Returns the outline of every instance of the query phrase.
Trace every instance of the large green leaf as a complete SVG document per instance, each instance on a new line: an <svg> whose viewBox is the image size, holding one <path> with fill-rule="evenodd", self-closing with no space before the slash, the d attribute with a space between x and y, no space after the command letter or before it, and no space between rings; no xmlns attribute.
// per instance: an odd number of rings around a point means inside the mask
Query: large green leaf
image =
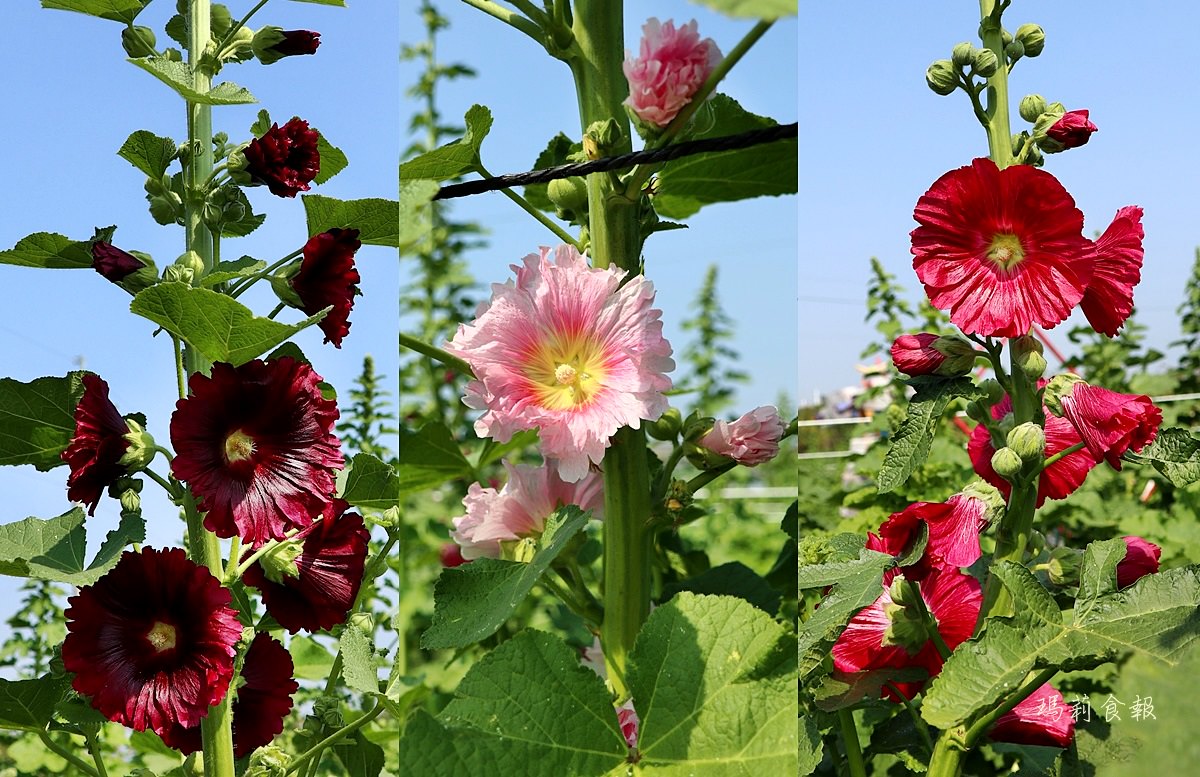
<svg viewBox="0 0 1200 777"><path fill-rule="evenodd" d="M42 7L48 9L72 11L110 20L131 24L144 7L149 4L150 0L41 0Z"/></svg>
<svg viewBox="0 0 1200 777"><path fill-rule="evenodd" d="M348 688L363 693L379 693L379 685L377 667L371 643L362 630L353 626L344 629L339 640L339 648L343 658L343 675Z"/></svg>
<svg viewBox="0 0 1200 777"><path fill-rule="evenodd" d="M139 292L130 305L131 311L146 318L187 342L211 360L240 365L269 351L305 328L321 320L330 308L293 325L255 316L250 309L228 296L203 288L194 288L182 283L171 282L159 284Z"/></svg>
<svg viewBox="0 0 1200 777"><path fill-rule="evenodd" d="M56 269L74 269L91 267L93 260L88 242L84 241L75 241L56 233L39 232L30 235L18 241L14 248L0 252L0 263L29 267Z"/></svg>
<svg viewBox="0 0 1200 777"><path fill-rule="evenodd" d="M402 164L400 168L400 181L423 179L441 181L455 178L474 170L479 159L480 145L492 126L493 117L489 109L481 105L473 105L466 113L464 119L466 129L463 137L419 156Z"/></svg>
<svg viewBox="0 0 1200 777"><path fill-rule="evenodd" d="M533 586L567 544L585 525L590 514L582 511L577 506L568 506L560 509L548 519L537 551L530 562L524 563L481 558L455 568L444 569L434 589L435 609L430 628L421 636L421 647L428 649L460 648L482 640L496 631L526 597Z"/></svg>
<svg viewBox="0 0 1200 777"><path fill-rule="evenodd" d="M351 200L340 200L320 195L302 195L307 221L308 232L310 236L335 228L351 228L359 230L359 239L365 244L392 247L399 247L399 207L397 201L378 198L370 198Z"/></svg>
<svg viewBox="0 0 1200 777"><path fill-rule="evenodd" d="M639 719L639 772L649 775L685 775L701 773L715 777L756 774L789 775L797 773L796 645L789 632L769 616L738 598L698 595L684 592L654 611L642 629L629 660L628 683Z"/></svg>
<svg viewBox="0 0 1200 777"><path fill-rule="evenodd" d="M1080 583L1075 605L1075 612L1077 617L1085 616L1098 599L1117 590L1116 569L1126 555L1127 547L1123 539L1117 538L1112 540L1091 542L1086 549L1080 573Z"/></svg>
<svg viewBox="0 0 1200 777"><path fill-rule="evenodd" d="M694 2L711 8L732 17L744 17L766 19L797 15L798 0L691 0Z"/></svg>
<svg viewBox="0 0 1200 777"><path fill-rule="evenodd" d="M658 177L657 193L653 201L656 212L668 218L687 218L705 205L762 196L790 194L797 192L798 165L797 142L791 139L736 150L696 154L667 162ZM697 113L696 123L707 127L688 139L703 139L732 135L777 125L777 121L745 111L733 98L718 94Z"/></svg>
<svg viewBox="0 0 1200 777"><path fill-rule="evenodd" d="M906 417L893 438L878 476L878 492L883 493L893 491L905 483L911 475L926 459L942 416L952 401L957 398L976 398L982 395L981 391L970 379L963 377L947 379L929 376L911 378L908 383L916 389L916 393L910 401Z"/></svg>
<svg viewBox="0 0 1200 777"><path fill-rule="evenodd" d="M781 596L765 579L740 562L728 562L680 582L665 586L661 598L664 602L683 590L698 594L724 595L737 597L746 601L769 614L775 614L779 607Z"/></svg>
<svg viewBox="0 0 1200 777"><path fill-rule="evenodd" d="M186 63L158 57L140 57L126 60L160 80L190 102L211 105L230 105L254 103L258 100L246 89L231 82L225 82L214 86L207 93L195 90L192 68Z"/></svg>
<svg viewBox="0 0 1200 777"><path fill-rule="evenodd" d="M1187 430L1175 427L1160 430L1155 440L1138 454L1127 453L1124 457L1138 463L1150 463L1179 489L1200 480L1200 441Z"/></svg>
<svg viewBox="0 0 1200 777"><path fill-rule="evenodd" d="M56 677L48 675L39 678L14 681L0 679L0 728L34 731L44 730L52 718L55 706L62 698L70 685L66 676Z"/></svg>
<svg viewBox="0 0 1200 777"><path fill-rule="evenodd" d="M582 144L577 142L573 143L564 133L560 132L549 141L546 147L539 155L535 161L532 169L538 170L565 164L569 161L568 155L582 148ZM548 197L548 183L525 185L524 190L524 196L527 202L543 211L554 212L555 207Z"/></svg>
<svg viewBox="0 0 1200 777"><path fill-rule="evenodd" d="M146 130L137 130L129 136L117 153L150 178L157 180L161 178L176 155L176 144L172 139L158 136Z"/></svg>
<svg viewBox="0 0 1200 777"><path fill-rule="evenodd" d="M801 675L802 679L821 666L829 649L853 615L876 600L883 593L882 578L885 571L896 562L891 556L863 548L857 559L850 561L836 561L819 565L801 566L798 571L800 589L834 586L811 616L799 625L798 644L801 660Z"/></svg>
<svg viewBox="0 0 1200 777"><path fill-rule="evenodd" d="M369 453L358 453L353 458L350 464L339 478L339 487L341 498L353 505L364 509L384 510L399 505L400 483L396 471L386 463Z"/></svg>
<svg viewBox="0 0 1200 777"><path fill-rule="evenodd" d="M347 157L340 149L328 142L323 134L318 133L318 150L320 162L319 173L312 181L316 184L323 184L345 168L348 163Z"/></svg>
<svg viewBox="0 0 1200 777"><path fill-rule="evenodd" d="M457 478L469 477L472 473L472 467L455 442L449 429L441 422L429 422L415 432L401 428L400 432L398 476L400 493L411 493L430 489Z"/></svg>
<svg viewBox="0 0 1200 777"><path fill-rule="evenodd" d="M402 252L407 253L419 248L418 243L429 236L432 224L430 203L440 188L436 181L428 180L402 180L400 184L399 202L400 218L398 245Z"/></svg>
<svg viewBox="0 0 1200 777"><path fill-rule="evenodd" d="M117 529L109 533L96 557L90 565L85 565L86 540L85 515L82 508L77 507L52 519L29 518L0 526L0 574L68 583L79 586L91 584L116 564L121 551L130 543L144 541L144 523L137 516L124 517Z"/></svg>
<svg viewBox="0 0 1200 777"><path fill-rule="evenodd" d="M333 745L332 750L345 769L349 777L378 777L382 772L386 762L386 755L380 746L368 740L360 729L351 735Z"/></svg>
<svg viewBox="0 0 1200 777"><path fill-rule="evenodd" d="M0 465L30 464L41 471L47 471L62 464L61 453L68 447L75 430L74 412L83 393L82 372L76 371L64 377L45 377L26 383L7 378L0 378Z"/></svg>

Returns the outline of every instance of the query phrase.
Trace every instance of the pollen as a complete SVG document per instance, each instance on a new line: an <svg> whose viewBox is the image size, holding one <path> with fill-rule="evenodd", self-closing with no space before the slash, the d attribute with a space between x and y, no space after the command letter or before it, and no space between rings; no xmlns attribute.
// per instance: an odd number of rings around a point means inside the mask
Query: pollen
<svg viewBox="0 0 1200 777"><path fill-rule="evenodd" d="M1020 240L1015 234L999 233L994 236L987 252L987 258L1004 270L1010 270L1018 264L1026 257Z"/></svg>
<svg viewBox="0 0 1200 777"><path fill-rule="evenodd" d="M255 451L255 444L254 439L239 429L229 434L225 439L224 448L225 457L229 464L249 459Z"/></svg>
<svg viewBox="0 0 1200 777"><path fill-rule="evenodd" d="M145 636L146 639L157 653L161 653L175 648L177 636L175 626L157 620Z"/></svg>

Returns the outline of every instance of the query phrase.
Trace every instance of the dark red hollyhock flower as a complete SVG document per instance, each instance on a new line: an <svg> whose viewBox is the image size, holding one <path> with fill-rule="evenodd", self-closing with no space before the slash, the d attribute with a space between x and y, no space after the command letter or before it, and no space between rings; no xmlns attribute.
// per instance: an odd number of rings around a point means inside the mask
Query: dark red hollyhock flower
<svg viewBox="0 0 1200 777"><path fill-rule="evenodd" d="M226 363L214 363L211 378L198 373L189 378L190 397L178 401L171 420L171 439L177 455L172 464L173 474L192 488L206 514L204 525L220 537L238 536L254 548L271 539L284 539L288 530L307 527L329 506L335 488L333 470L343 468L344 459L332 430L339 413L335 401L323 398L318 387L321 377L306 364L287 357L269 361L253 360L236 368Z"/></svg>
<svg viewBox="0 0 1200 777"><path fill-rule="evenodd" d="M150 729L161 735L173 726L198 726L210 706L223 698L233 675L235 647L242 630L236 611L230 608L231 595L207 569L190 561L181 548L123 553L116 566L92 585L84 587L67 601L68 634L61 649L65 668L75 674L71 685L80 693L91 697L92 705L111 720L139 731Z"/></svg>
<svg viewBox="0 0 1200 777"><path fill-rule="evenodd" d="M1027 165L1013 165L1001 170L989 159L975 159L971 165L947 172L918 201L913 216L920 226L911 233L915 269L934 308L948 310L951 320L965 332L989 336L1017 337L1028 333L1033 323L1049 329L1065 319L1082 298L1092 276L1090 243L1082 235L1083 217L1070 195L1051 174Z"/></svg>
<svg viewBox="0 0 1200 777"><path fill-rule="evenodd" d="M67 482L69 499L89 505L88 514L92 515L105 489L118 478L126 474L127 469L119 463L131 443L124 436L130 430L109 398L109 388L106 382L97 375L86 373L82 379L84 391L74 413L76 428L68 447L61 454L62 460L67 463L71 471Z"/></svg>
<svg viewBox="0 0 1200 777"><path fill-rule="evenodd" d="M462 555L460 546L454 542L442 544L439 553L440 561L443 567L456 567L469 562Z"/></svg>
<svg viewBox="0 0 1200 777"><path fill-rule="evenodd" d="M1046 131L1047 136L1062 145L1064 150L1081 146L1087 143L1092 133L1099 129L1089 119L1089 110L1084 109L1066 112L1050 127Z"/></svg>
<svg viewBox="0 0 1200 777"><path fill-rule="evenodd" d="M264 632L255 636L244 658L241 675L245 683L236 689L232 705L232 721L234 754L236 758L242 758L258 748L271 742L282 730L284 720L293 707L292 696L300 686L292 677L294 666L290 655L284 646ZM198 722L194 727L177 725L160 734L167 745L187 755L202 750L201 728Z"/></svg>
<svg viewBox="0 0 1200 777"><path fill-rule="evenodd" d="M1147 395L1128 395L1078 381L1072 388L1071 392L1061 397L1063 418L1071 424L1096 460L1106 460L1116 471L1121 469L1120 456L1130 450L1137 452L1155 439L1162 420L1162 411L1154 405Z"/></svg>
<svg viewBox="0 0 1200 777"><path fill-rule="evenodd" d="M973 345L964 338L957 336L941 336L930 333L900 335L891 346L890 353L897 371L911 376L924 375L957 376L967 374L974 365L977 353Z"/></svg>
<svg viewBox="0 0 1200 777"><path fill-rule="evenodd" d="M320 44L320 33L306 30L291 30L279 32L284 37L281 41L271 46L270 50L281 57L287 56L315 54Z"/></svg>
<svg viewBox="0 0 1200 777"><path fill-rule="evenodd" d="M111 282L116 283L145 266L143 262L132 255L108 243L100 242L94 242L91 250L93 259L92 266L98 273Z"/></svg>
<svg viewBox="0 0 1200 777"><path fill-rule="evenodd" d="M1074 737L1075 723L1071 707L1066 705L1061 694L1047 683L998 719L988 732L989 738L998 742L1064 748L1069 746Z"/></svg>
<svg viewBox="0 0 1200 777"><path fill-rule="evenodd" d="M1114 337L1131 313L1133 308L1133 288L1139 283L1144 254L1143 246L1144 232L1141 222L1143 211L1139 206L1127 206L1119 209L1112 223L1093 244L1093 274L1080 305L1088 321L1096 331Z"/></svg>
<svg viewBox="0 0 1200 777"><path fill-rule="evenodd" d="M1161 548L1155 544L1136 536L1124 536L1123 539L1127 548L1126 555L1118 565L1116 572L1118 589L1128 587L1145 575L1156 573L1159 568L1161 553Z"/></svg>
<svg viewBox="0 0 1200 777"><path fill-rule="evenodd" d="M307 122L294 117L281 128L273 123L271 127L262 137L252 140L244 152L247 163L246 171L255 183L267 185L273 194L283 197L294 197L298 192L310 190L309 183L319 174L320 164L317 131L310 129Z"/></svg>
<svg viewBox="0 0 1200 777"><path fill-rule="evenodd" d="M331 305L333 309L318 323L325 335L324 342L331 343L339 349L350 328L349 317L361 278L355 267L354 256L362 243L358 240L359 231L355 229L344 230L335 228L311 237L303 248L303 258L298 272L289 283L302 302L301 309L310 316Z"/></svg>
<svg viewBox="0 0 1200 777"><path fill-rule="evenodd" d="M297 577L284 576L281 583L271 580L258 561L249 567L243 577L244 582L260 590L266 610L282 626L290 632L328 630L344 621L360 589L370 535L361 516L355 513L344 513L350 505L341 499L335 499L320 520L296 536L303 544L301 552L295 561L299 573Z"/></svg>

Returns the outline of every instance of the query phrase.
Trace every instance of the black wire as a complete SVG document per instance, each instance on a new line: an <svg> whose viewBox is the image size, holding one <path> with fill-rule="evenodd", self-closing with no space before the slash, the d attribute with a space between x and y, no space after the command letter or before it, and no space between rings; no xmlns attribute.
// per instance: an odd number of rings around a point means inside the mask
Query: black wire
<svg viewBox="0 0 1200 777"><path fill-rule="evenodd" d="M575 163L516 174L509 174L441 187L433 200L439 200L454 198L530 184L546 183L552 180L606 171L631 168L639 164L663 162L695 154L739 149L781 140L796 139L798 124L779 125L729 136L681 142L650 151L640 151L582 163Z"/></svg>

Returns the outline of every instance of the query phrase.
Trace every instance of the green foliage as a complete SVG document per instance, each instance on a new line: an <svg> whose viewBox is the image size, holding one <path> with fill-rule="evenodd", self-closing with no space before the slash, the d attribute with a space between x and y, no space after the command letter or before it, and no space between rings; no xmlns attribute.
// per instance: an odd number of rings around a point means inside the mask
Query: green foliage
<svg viewBox="0 0 1200 777"><path fill-rule="evenodd" d="M1136 322L1132 313L1117 337L1111 338L1097 332L1088 326L1075 327L1068 332L1069 341L1082 349L1080 354L1069 357L1063 366L1079 370L1089 383L1124 393L1133 392L1132 379L1137 374L1145 374L1151 365L1163 359L1165 354L1153 349L1144 349L1146 327Z"/></svg>
<svg viewBox="0 0 1200 777"><path fill-rule="evenodd" d="M797 15L797 0L695 0L693 1L733 17L744 17L766 19L773 19L784 16Z"/></svg>
<svg viewBox="0 0 1200 777"><path fill-rule="evenodd" d="M821 599L821 605L800 625L798 645L802 683L822 665L833 643L853 615L870 604L882 594L882 578L885 571L895 563L891 556L862 548L863 538L850 535L840 535L840 539L826 546L821 554L824 558L816 564L805 565L802 557L798 575L799 589L822 588L833 585L833 589ZM861 550L851 551L856 546Z"/></svg>
<svg viewBox="0 0 1200 777"><path fill-rule="evenodd" d="M301 195L307 219L308 234L312 236L334 228L346 229L351 228L359 230L359 239L363 244L399 248L399 206L397 201L379 198L369 198L349 200L340 200L320 195Z"/></svg>
<svg viewBox="0 0 1200 777"><path fill-rule="evenodd" d="M20 266L57 269L69 269L90 268L93 261L88 241L73 241L66 237L55 233L38 232L21 239L12 249L0 252L0 263Z"/></svg>
<svg viewBox="0 0 1200 777"><path fill-rule="evenodd" d="M1171 347L1183 347L1177 367L1178 383L1177 390L1181 393L1193 393L1200 392L1200 248L1197 248L1192 270L1184 290L1184 298L1177 311L1179 316L1182 339L1170 343ZM1187 425L1195 425L1200 422L1200 405L1192 405L1179 420Z"/></svg>
<svg viewBox="0 0 1200 777"><path fill-rule="evenodd" d="M901 486L926 459L942 417L954 400L962 398L974 399L984 395L969 378L944 379L931 376L918 376L907 381L916 391L909 404L906 416L890 445L878 478L878 488L881 493L892 491Z"/></svg>
<svg viewBox="0 0 1200 777"><path fill-rule="evenodd" d="M128 137L117 153L150 178L157 180L163 176L176 154L176 144L172 139L158 136L146 130L137 130Z"/></svg>
<svg viewBox="0 0 1200 777"><path fill-rule="evenodd" d="M82 508L76 507L60 516L50 519L29 518L0 526L0 574L69 583L82 586L93 582L115 565L121 550L130 543L141 542L145 540L145 526L139 514L124 515L118 528L109 533L91 564L85 566L86 532L84 525L85 516Z"/></svg>
<svg viewBox="0 0 1200 777"><path fill-rule="evenodd" d="M40 471L47 471L62 464L61 453L67 448L75 432L74 411L83 393L82 372L73 372L62 378L45 377L26 383L7 378L0 378L0 454L0 465L30 464Z"/></svg>
<svg viewBox="0 0 1200 777"><path fill-rule="evenodd" d="M714 263L707 268L700 290L692 304L696 314L682 322L682 329L696 334L683 351L683 360L688 366L688 372L682 382L694 394L689 409L706 416L716 416L730 404L734 393L733 384L747 382L750 376L726 364L737 362L739 355L728 343L734 336L733 321L719 304L717 283L718 269Z"/></svg>
<svg viewBox="0 0 1200 777"><path fill-rule="evenodd" d="M145 6L149 4L150 0L41 0L42 8L72 11L127 24L131 24Z"/></svg>
<svg viewBox="0 0 1200 777"><path fill-rule="evenodd" d="M128 61L147 72L168 86L185 99L194 103L209 105L233 105L254 103L258 100L246 89L231 82L226 82L214 85L211 90L204 92L197 91L194 85L194 74L191 66L186 63L158 57L129 58Z"/></svg>
<svg viewBox="0 0 1200 777"><path fill-rule="evenodd" d="M352 404L342 409L341 419L335 426L341 440L349 449L370 454L380 459L388 459L393 453L382 439L388 436L398 434L397 428L391 425L396 419L395 413L390 410L388 398L391 394L383 386L384 380L376 373L374 359L369 355L365 355L362 369L349 393Z"/></svg>
<svg viewBox="0 0 1200 777"><path fill-rule="evenodd" d="M352 505L373 510L385 510L389 508L398 508L401 490L399 478L395 469L369 453L358 453L352 459L338 479L342 498Z"/></svg>
<svg viewBox="0 0 1200 777"><path fill-rule="evenodd" d="M400 494L409 493L433 488L453 479L470 476L472 468L451 436L449 429L437 422L429 422L416 432L400 429L401 438L398 468L400 480Z"/></svg>
<svg viewBox="0 0 1200 777"><path fill-rule="evenodd" d="M55 706L66 691L69 684L67 677L47 675L36 679L12 681L0 679L0 728L34 731L44 730L52 718Z"/></svg>
<svg viewBox="0 0 1200 777"><path fill-rule="evenodd" d="M490 130L493 121L491 112L487 107L473 104L464 117L466 130L462 138L427 152L402 164L400 168L401 179L429 179L439 181L451 180L478 168L480 145Z"/></svg>
<svg viewBox="0 0 1200 777"><path fill-rule="evenodd" d="M50 659L54 656L54 647L61 644L66 635L62 603L67 591L63 586L47 580L29 579L20 586L23 593L20 607L6 622L10 630L9 636L0 647L0 666L14 667L20 679L33 679L50 671Z"/></svg>

